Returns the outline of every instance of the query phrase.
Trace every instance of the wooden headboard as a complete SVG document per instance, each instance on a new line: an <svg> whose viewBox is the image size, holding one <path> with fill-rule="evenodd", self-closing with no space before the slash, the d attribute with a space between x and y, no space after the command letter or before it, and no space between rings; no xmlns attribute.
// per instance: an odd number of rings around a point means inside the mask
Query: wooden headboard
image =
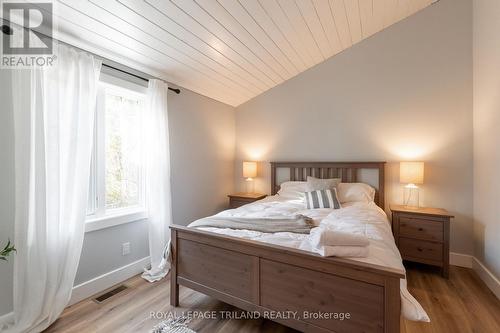
<svg viewBox="0 0 500 333"><path fill-rule="evenodd" d="M271 162L271 191L274 196L278 191L281 185L277 183L277 169L289 169L289 181L305 181L308 176L313 176L319 178L341 178L342 182L353 183L358 181L358 171L363 169L374 169L378 171L378 188L376 188L375 203L383 209L385 208L384 193L384 170L385 162Z"/></svg>

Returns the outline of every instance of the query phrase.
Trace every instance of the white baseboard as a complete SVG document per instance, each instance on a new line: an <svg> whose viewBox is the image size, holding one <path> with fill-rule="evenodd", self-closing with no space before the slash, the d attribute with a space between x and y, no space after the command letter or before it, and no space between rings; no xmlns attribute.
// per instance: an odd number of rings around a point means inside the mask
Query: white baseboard
<svg viewBox="0 0 500 333"><path fill-rule="evenodd" d="M462 267L471 268L478 274L481 279L494 294L500 299L500 280L481 262L474 256L463 254L450 252L450 265L453 265Z"/></svg>
<svg viewBox="0 0 500 333"><path fill-rule="evenodd" d="M68 305L72 305L80 301L90 297L107 289L136 275L143 272L144 268L150 263L150 257L146 257L129 264L85 282L73 287L71 299Z"/></svg>
<svg viewBox="0 0 500 333"><path fill-rule="evenodd" d="M14 312L11 312L0 316L0 331L5 328L6 328L8 324L11 325L14 321Z"/></svg>
<svg viewBox="0 0 500 333"><path fill-rule="evenodd" d="M495 294L498 299L500 299L500 280L481 262L476 258L474 257L472 262L474 271L475 271L492 292Z"/></svg>
<svg viewBox="0 0 500 333"><path fill-rule="evenodd" d="M473 266L473 256L469 255L451 252L449 261L451 266L452 265L461 267L472 268Z"/></svg>

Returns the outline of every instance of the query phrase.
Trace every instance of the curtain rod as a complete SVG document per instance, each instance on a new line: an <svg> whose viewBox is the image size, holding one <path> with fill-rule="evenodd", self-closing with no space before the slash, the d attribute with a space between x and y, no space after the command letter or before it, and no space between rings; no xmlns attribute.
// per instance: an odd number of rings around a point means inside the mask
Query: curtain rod
<svg viewBox="0 0 500 333"><path fill-rule="evenodd" d="M144 81L149 81L149 79L143 77L135 74L107 64L103 63L102 62L102 66L118 71L123 73L137 78ZM168 87L168 89L176 93L176 94L180 94L180 89Z"/></svg>
<svg viewBox="0 0 500 333"><path fill-rule="evenodd" d="M103 62L102 65L103 66L123 73L137 78L144 81L149 81L149 79L143 77L133 73L131 73L127 71L107 64ZM9 25L5 24L4 23L1 27L1 31L5 34L7 35L11 35L13 34L13 30ZM168 90L170 90L176 93L176 94L180 94L180 90L181 89L168 87ZM73 45L63 42L61 43L67 44L73 47L75 47ZM82 50L88 53L92 53L91 52L84 50ZM99 56L100 58L105 59L105 58ZM4 22L8 20L3 20Z"/></svg>

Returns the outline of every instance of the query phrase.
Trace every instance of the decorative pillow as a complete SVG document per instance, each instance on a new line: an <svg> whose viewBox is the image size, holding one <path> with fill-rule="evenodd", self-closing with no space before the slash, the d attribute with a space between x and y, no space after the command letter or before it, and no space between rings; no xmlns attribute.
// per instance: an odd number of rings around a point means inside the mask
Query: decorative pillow
<svg viewBox="0 0 500 333"><path fill-rule="evenodd" d="M307 207L307 209L328 208L338 209L342 207L341 206L339 201L337 197L337 192L335 188L333 189L320 190L305 192L305 196Z"/></svg>
<svg viewBox="0 0 500 333"><path fill-rule="evenodd" d="M322 179L309 176L307 178L307 182L306 191L314 191L321 190L334 189L337 187L341 180L340 178Z"/></svg>
<svg viewBox="0 0 500 333"><path fill-rule="evenodd" d="M277 194L281 197L294 200L295 199L303 199L304 196L304 192L306 192L306 182L304 181L288 181L283 183L280 185L280 189Z"/></svg>
<svg viewBox="0 0 500 333"><path fill-rule="evenodd" d="M351 202L370 202L374 201L375 193L375 189L369 185L364 183L339 183L337 187L339 201L342 203Z"/></svg>

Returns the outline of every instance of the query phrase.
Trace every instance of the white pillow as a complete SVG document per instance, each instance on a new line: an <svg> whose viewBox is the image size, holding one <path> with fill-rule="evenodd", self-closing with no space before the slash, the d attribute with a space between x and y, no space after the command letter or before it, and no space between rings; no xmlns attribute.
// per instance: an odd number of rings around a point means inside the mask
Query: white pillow
<svg viewBox="0 0 500 333"><path fill-rule="evenodd" d="M322 179L314 177L308 176L307 179L307 184L306 188L307 192L322 190L335 189L340 182L341 180L340 178Z"/></svg>
<svg viewBox="0 0 500 333"><path fill-rule="evenodd" d="M369 185L362 183L339 183L337 187L337 192L340 203L355 202L370 202L374 201L375 193L375 189Z"/></svg>
<svg viewBox="0 0 500 333"><path fill-rule="evenodd" d="M277 194L281 197L289 199L303 199L304 197L304 192L306 192L306 187L307 183L304 181L288 181L283 183L280 185L280 189Z"/></svg>

